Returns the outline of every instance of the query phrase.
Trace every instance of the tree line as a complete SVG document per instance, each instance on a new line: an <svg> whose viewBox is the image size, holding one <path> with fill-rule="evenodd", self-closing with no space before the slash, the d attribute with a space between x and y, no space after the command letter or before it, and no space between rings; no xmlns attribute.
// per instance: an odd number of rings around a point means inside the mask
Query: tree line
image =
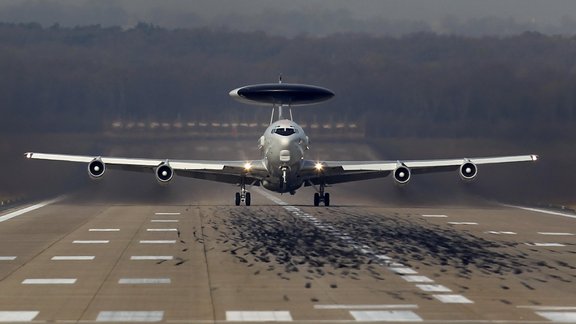
<svg viewBox="0 0 576 324"><path fill-rule="evenodd" d="M269 111L244 106L230 99L226 94L233 88L252 83L276 82L278 75L283 74L285 82L317 84L335 90L337 97L323 106L302 108L295 112L300 119L342 118L348 120L364 120L369 134L377 136L491 136L521 138L537 138L576 137L576 37L546 35L530 32L504 37L470 37L417 33L397 37L347 33L333 34L322 37L302 36L288 37L274 36L261 32L242 32L219 29L167 29L142 23L132 28L90 26L70 28L57 25L46 27L36 24L0 24L0 128L2 132L43 131L99 132L113 119L174 121L183 120L243 119L267 115Z"/></svg>

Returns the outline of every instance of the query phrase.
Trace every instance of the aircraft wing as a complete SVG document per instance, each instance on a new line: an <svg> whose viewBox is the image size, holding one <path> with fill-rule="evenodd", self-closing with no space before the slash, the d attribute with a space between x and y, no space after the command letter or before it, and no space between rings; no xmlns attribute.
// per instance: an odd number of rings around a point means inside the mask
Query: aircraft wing
<svg viewBox="0 0 576 324"><path fill-rule="evenodd" d="M180 176L210 180L220 182L235 184L239 184L244 177L246 184L259 185L259 181L266 176L267 172L261 160L245 161L216 161L194 160L149 159L90 156L58 154L36 153L30 152L25 154L25 158L32 159L84 163L88 165L89 173L94 177L100 177L106 168L142 172L156 172L160 166L169 166L170 170ZM93 173L91 166L93 162L101 162L102 166ZM162 183L171 180L167 177L165 181L159 179Z"/></svg>
<svg viewBox="0 0 576 324"><path fill-rule="evenodd" d="M485 157L452 159L418 160L394 161L306 161L303 170L303 176L308 185L312 184L317 185L322 183L327 184L333 184L363 180L385 177L392 173L399 183L407 183L411 174L419 174L452 171L460 170L461 176L466 179L472 179L477 175L477 165L525 162L532 162L538 159L538 155L519 155L517 156Z"/></svg>

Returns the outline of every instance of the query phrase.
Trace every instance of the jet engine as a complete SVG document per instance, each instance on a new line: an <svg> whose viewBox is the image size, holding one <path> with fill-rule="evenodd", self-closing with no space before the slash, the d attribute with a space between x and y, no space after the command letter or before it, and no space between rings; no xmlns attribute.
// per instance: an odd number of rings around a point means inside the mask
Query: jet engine
<svg viewBox="0 0 576 324"><path fill-rule="evenodd" d="M393 175L395 182L400 185L404 185L404 184L408 183L411 177L411 173L409 168L402 164L403 165L400 165L394 170Z"/></svg>
<svg viewBox="0 0 576 324"><path fill-rule="evenodd" d="M466 161L460 166L459 171L460 175L463 180L470 181L474 179L477 175L478 170L476 165L470 161Z"/></svg>
<svg viewBox="0 0 576 324"><path fill-rule="evenodd" d="M88 165L88 172L91 178L93 179L97 179L102 177L105 172L105 165L100 158L94 158Z"/></svg>
<svg viewBox="0 0 576 324"><path fill-rule="evenodd" d="M174 174L173 170L166 161L157 167L155 171L156 176L157 180L161 183L166 183L172 180Z"/></svg>

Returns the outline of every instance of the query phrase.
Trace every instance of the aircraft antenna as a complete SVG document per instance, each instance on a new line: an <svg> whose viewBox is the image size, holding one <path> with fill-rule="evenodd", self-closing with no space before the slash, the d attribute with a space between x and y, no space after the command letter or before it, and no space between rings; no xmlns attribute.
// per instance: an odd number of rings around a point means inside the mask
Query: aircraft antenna
<svg viewBox="0 0 576 324"><path fill-rule="evenodd" d="M282 84L282 74L280 74L279 77L279 82L277 83Z"/></svg>
<svg viewBox="0 0 576 324"><path fill-rule="evenodd" d="M272 124L274 119L275 109L275 105L274 107L273 105L272 110L270 121L270 124Z"/></svg>

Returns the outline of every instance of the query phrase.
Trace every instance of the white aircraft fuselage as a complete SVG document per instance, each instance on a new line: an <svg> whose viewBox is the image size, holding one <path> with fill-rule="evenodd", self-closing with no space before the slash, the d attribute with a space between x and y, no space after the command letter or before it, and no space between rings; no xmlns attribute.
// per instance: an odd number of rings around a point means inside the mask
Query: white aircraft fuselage
<svg viewBox="0 0 576 324"><path fill-rule="evenodd" d="M291 120L285 119L281 119L270 124L260 139L259 143L259 147L262 151L264 164L269 173L269 177L262 182L262 186L269 190L281 193L293 192L302 186L303 181L299 176L299 172L304 162L304 153L309 147L309 140L301 126Z"/></svg>

